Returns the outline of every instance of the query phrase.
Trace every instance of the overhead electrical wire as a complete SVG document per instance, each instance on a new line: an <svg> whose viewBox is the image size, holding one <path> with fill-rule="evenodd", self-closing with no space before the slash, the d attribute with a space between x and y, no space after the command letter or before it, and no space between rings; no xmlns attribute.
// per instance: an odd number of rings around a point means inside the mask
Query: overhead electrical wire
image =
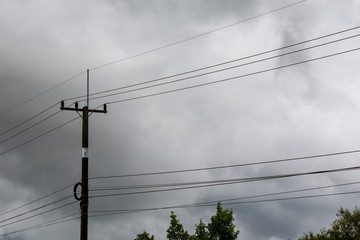
<svg viewBox="0 0 360 240"><path fill-rule="evenodd" d="M340 34L360 28L360 26L354 27L339 31L314 38L296 43L273 49L254 54L239 58L199 68L180 73L175 74L150 80L145 81L120 87L102 91L91 93L90 96L95 96L101 94L107 93L120 90L138 86L142 85L156 82L167 79L184 75L220 66L255 57L282 50L296 46L311 42L332 36ZM276 56L270 57L247 63L220 70L215 71L208 73L192 76L179 80L184 80L206 75L217 72L228 70L234 68L248 65L287 55L307 50L314 48L323 46L350 39L359 36L359 33L354 35L350 36L331 41L302 49L287 53L281 54ZM64 99L64 101L79 99L86 97L86 95L85 95ZM93 97L95 98L90 98L90 100L101 98L102 97ZM129 92L135 91L134 90L130 90ZM128 91L120 93L127 93ZM113 96L111 95L105 95L108 96ZM84 100L78 100L81 101L86 101Z"/></svg>
<svg viewBox="0 0 360 240"><path fill-rule="evenodd" d="M73 214L58 218L38 224L24 228L10 232L5 233L0 235L0 237L4 237L10 235L22 232L24 232L37 229L46 227L63 223L76 220L80 218L78 217L73 218L66 220L64 220L64 219L78 215L80 215L80 213L77 213Z"/></svg>
<svg viewBox="0 0 360 240"><path fill-rule="evenodd" d="M270 180L279 178L290 177L295 177L291 175L292 176L284 176L260 178L256 178L252 179L253 178L239 179L217 180L208 181L186 182L174 183L152 184L144 185L140 185L118 186L114 186L92 187L90 191L90 192L101 191L127 190L131 189L132 190L136 189L153 188L158 188L171 187L178 186L199 185L209 184L220 183L241 183L266 180ZM360 183L360 182L355 182L351 183L343 184L343 185L351 185ZM298 176L304 176L302 175L295 175ZM339 186L343 186L342 185L337 185Z"/></svg>
<svg viewBox="0 0 360 240"><path fill-rule="evenodd" d="M170 206L150 208L134 209L126 209L104 210L93 210L88 213L90 213L89 217L98 217L112 215L138 213L138 212L151 211L171 209L192 208L197 207L204 207L213 206L220 202L224 205L235 205L251 203L257 203L275 201L293 200L323 197L356 194L360 193L360 191L352 191L337 193L320 194L303 196L288 197L284 198L268 199L264 199L248 201L236 202L230 202L233 201L252 199L262 197L266 197L285 194L316 190L351 185L355 184L359 184L360 182L349 182L351 183L346 183L317 187L301 189L279 192L263 194L220 200L186 204ZM53 225L67 222L79 219L79 217L74 218L66 220L63 220L80 214L76 213L39 224L33 226L10 232L4 234L0 236L1 237L13 234L30 230L34 230L39 228ZM92 213L104 213L102 214L90 214Z"/></svg>
<svg viewBox="0 0 360 240"><path fill-rule="evenodd" d="M167 44L163 46L149 50L121 59L107 63L103 64L90 68L90 70L94 70L98 69L124 61L138 57L144 55L179 44L197 38L219 31L239 24L261 17L281 10L292 7L296 5L306 1L307 0L302 0L297 2L287 5L281 7L261 14L251 17L247 19L236 22L219 28L190 37L173 43ZM24 105L33 100L53 90L60 86L73 80L87 72L85 71L80 73L42 92L4 111L0 112L0 116L1 116L19 107Z"/></svg>
<svg viewBox="0 0 360 240"><path fill-rule="evenodd" d="M224 199L213 201L209 201L200 203L192 204L187 204L190 205L200 205L211 204L215 204L218 202L222 202L220 203L225 204L227 202L257 198L262 197L266 197L280 195L296 193L308 191L312 191L316 190L332 188L336 187L340 187L352 185L358 185L360 184L359 180L355 182L341 183L342 184L329 185L317 187L307 188L298 189L279 192L269 193L254 195L243 197L232 198L228 199Z"/></svg>
<svg viewBox="0 0 360 240"><path fill-rule="evenodd" d="M258 71L246 74L236 76L208 82L180 88L175 89L161 92L134 97L124 99L120 100L116 100L109 102L106 103L107 105L126 102L129 101L142 99L172 93L191 89L206 86L225 82L241 78L253 76L278 70L303 64L328 58L360 50L360 48L354 48L352 49L335 53L302 61L289 64Z"/></svg>
<svg viewBox="0 0 360 240"><path fill-rule="evenodd" d="M352 168L346 168L329 170L312 172L301 173L295 174L289 174L274 176L270 176L254 178L239 179L243 182L247 182L257 180L255 179L262 180L266 180L278 178L306 175L313 174L326 173L343 171L354 170L358 169L360 167L356 167ZM359 184L360 182L350 182L352 183L347 183L327 186L311 188L294 190L290 191L282 192L267 194L257 195L249 197L245 197L248 198L262 197L266 196L284 194L305 191L322 189L326 188L344 186L348 185ZM34 215L11 222L10 223L1 225L0 228L16 223L27 220L64 207L71 205L77 201L73 201L75 202L68 203ZM66 197L56 201L42 206L32 210L25 213L20 214L4 220L1 220L0 223L2 223L24 215L28 213L33 212L40 209L51 205L55 203L63 201L70 198ZM199 184L219 182L238 181L238 179L234 179L230 180L220 180L212 181L189 183L185 183L181 184L181 185L188 185ZM241 198L235 198L231 199L219 200L223 202L230 201L246 199L243 197ZM175 184L169 184L166 186L174 186ZM152 187L160 187L156 185ZM206 203L211 203L210 201ZM180 185L180 184L176 184L176 185ZM138 187L133 187L136 188Z"/></svg>
<svg viewBox="0 0 360 240"><path fill-rule="evenodd" d="M204 83L176 89L161 92L125 99L110 102L106 103L107 105L125 102L128 101L141 99L171 93L190 89L210 85L228 81L260 74L281 69L290 67L319 60L344 54L360 50L360 48L354 48L349 50L339 52L319 57L306 60L285 65L280 66L259 71L241 75L214 81ZM21 144L7 150L1 153L0 152L0 156L6 153L26 144L47 134L79 118L77 117L49 131L27 141Z"/></svg>
<svg viewBox="0 0 360 240"><path fill-rule="evenodd" d="M90 98L90 100L100 99L102 98L120 95L123 94L138 91L147 89L161 86L175 83L183 81L212 74L237 68L242 67L261 62L281 57L307 50L323 46L337 42L360 36L360 34L357 34L352 36L336 40L305 48L286 53L281 54L274 56L241 64L221 69L208 72L195 75L170 81L156 84L139 88L129 90L111 94L109 94L97 97ZM79 102L86 101L84 100L80 100Z"/></svg>
<svg viewBox="0 0 360 240"><path fill-rule="evenodd" d="M130 98L113 101L106 103L107 105L121 103L129 101L141 99L146 98L172 93L186 90L205 86L224 82L242 78L256 75L269 72L286 68L302 64L311 62L328 58L360 50L360 48L354 48L352 49L335 53L302 61L289 64L263 70L250 73L232 77L204 83L175 89L161 92L134 97ZM49 133L75 120L80 117L77 117L64 124L61 125L47 132L40 135L21 144L7 150L1 153L0 152L0 156L6 153L24 145Z"/></svg>
<svg viewBox="0 0 360 240"><path fill-rule="evenodd" d="M329 170L323 171L309 172L297 174L280 175L274 176L269 176L254 178L222 180L209 181L181 183L166 184L162 185L156 184L157 185L138 186L134 186L116 187L116 189L112 188L107 188L103 187L103 189L95 188L90 189L90 191L111 190L126 189L149 188L174 186L187 185L204 184L200 187L216 186L220 185L237 183L244 182L266 180L287 177L306 175L322 173L326 173L342 171L354 170L358 168L344 168L342 169ZM35 211L70 198L73 195L69 195L69 196L44 205L21 214L11 217L7 219L0 220L0 223L5 222L18 217ZM339 153L331 153L333 154L328 154L312 156L305 157L305 158L330 156L339 155ZM66 187L56 191L35 201L38 201L48 196L52 195L61 191L67 188L72 185ZM178 188L174 189L167 189L164 191L182 190ZM347 184L334 185L337 186L354 184L356 183L349 183ZM28 204L36 202L34 201L22 206L30 205ZM34 217L45 213L42 213L31 217ZM245 166L250 164L241 164ZM140 193L149 193L149 191L145 192ZM354 153L359 151L351 151ZM21 207L11 210L13 211ZM157 191L150 191L153 192L159 192ZM139 194L137 193L130 193L133 194ZM216 167L217 170L220 167ZM129 195L126 192L125 195ZM49 211L45 211L46 214ZM6 213L10 212L11 211L6 212Z"/></svg>
<svg viewBox="0 0 360 240"><path fill-rule="evenodd" d="M1 144L25 132L34 127L47 120L60 113L62 111L60 110L51 115L44 118L38 121L32 125L24 129L1 141L0 140L0 144ZM35 118L48 111L57 105L61 103L59 102L55 104L38 113L29 118L13 127L7 130L1 134L0 135L1 136L17 128ZM71 104L66 107L70 107L72 105L74 105L74 103Z"/></svg>
<svg viewBox="0 0 360 240"><path fill-rule="evenodd" d="M149 208L136 209L112 210L105 210L91 211L88 213L94 213L98 212L101 213L105 213L103 214L97 214L89 215L90 219L92 217L100 217L113 215L126 214L136 213L148 211L152 211L172 209L190 208L201 207L216 206L216 202L211 204L200 204L178 205L165 207ZM311 195L301 196L289 197L269 199L253 200L237 202L223 203L221 204L224 205L235 205L255 203L259 203L279 201L293 200L306 199L324 197L335 196L355 194L360 194L360 191L349 191L347 192L332 193L324 194Z"/></svg>
<svg viewBox="0 0 360 240"><path fill-rule="evenodd" d="M115 193L96 195L90 195L89 198L98 198L109 197L129 195L153 193L173 191L192 189L199 188L218 186L233 184L243 183L259 181L265 181L277 179L305 176L331 173L348 171L359 170L360 166L356 166L354 167L340 168L327 170L313 171L289 174L283 174L266 176L256 177L243 178L231 179L221 180L203 181L193 182L188 184L196 186L183 187L173 188L154 190L134 192L129 192ZM89 191L94 191L90 189ZM185 185L186 183L182 183Z"/></svg>
<svg viewBox="0 0 360 240"><path fill-rule="evenodd" d="M1 156L13 150L23 146L29 143L46 135L68 124L76 120L81 117L78 116L78 117L72 119L50 130L41 134L26 141L13 147L6 150L0 153L0 157Z"/></svg>
<svg viewBox="0 0 360 240"><path fill-rule="evenodd" d="M39 121L32 125L24 129L17 133L12 135L5 139L0 141L0 144L4 144L3 143L8 141L17 136L27 131L43 122L44 122L49 119L53 117L61 112L61 110L60 110L56 112Z"/></svg>
<svg viewBox="0 0 360 240"><path fill-rule="evenodd" d="M24 105L33 100L49 92L62 85L75 79L85 73L87 72L85 71L82 72L58 84L53 87L50 88L28 99L6 110L0 113L0 117L1 116L19 107Z"/></svg>
<svg viewBox="0 0 360 240"><path fill-rule="evenodd" d="M79 201L74 201L66 203L62 205L58 206L52 208L39 213L36 213L30 216L24 217L23 217L25 215L53 205L60 202L67 200L73 197L73 193L69 195L45 204L41 206L37 207L8 218L0 220L0 228L11 225L37 217L54 211L74 204L78 202ZM68 186L45 196L29 203L17 208L11 210L6 213L11 212L24 206L30 205L30 204L45 198L59 192L64 190L69 187L70 186ZM24 218L19 219L11 222L8 221L15 219L20 217ZM4 224L5 222L9 222L8 223Z"/></svg>
<svg viewBox="0 0 360 240"><path fill-rule="evenodd" d="M11 225L17 223L40 216L41 215L43 215L47 213L52 212L61 208L63 208L74 204L75 203L79 202L77 201L72 201L72 202L64 204L60 206L44 211L27 217L10 222L2 225L0 225L0 228Z"/></svg>
<svg viewBox="0 0 360 240"><path fill-rule="evenodd" d="M198 168L189 169L175 170L155 172L141 173L129 174L102 176L89 177L89 180L96 179L109 179L113 178L136 177L143 176L160 175L169 174L182 173L200 171L205 171L219 169L231 168L249 166L268 164L280 163L285 162L296 161L308 159L328 157L335 156L351 154L360 153L360 149L355 150L338 152L334 152L330 153L313 155L297 157L289 158L278 159L265 161L245 163L239 164L227 165L210 167Z"/></svg>
<svg viewBox="0 0 360 240"><path fill-rule="evenodd" d="M264 61L271 59L276 58L295 53L326 45L341 41L360 36L360 34L355 34L357 35L354 35L339 39L328 42L298 50L266 58L246 63L230 67L223 69L213 71L197 75L179 79L168 82L162 83L157 84L140 88L130 90L118 93L92 98L90 99L95 99L107 97L126 93L142 90L150 88L164 85L182 81L201 76L203 76L235 68L240 67L259 62ZM26 131L46 120L56 115L62 111L58 111L52 115L17 133L0 142L0 144L1 144ZM30 120L50 109L56 105L57 104L55 104L50 107L28 119L22 123L1 134L0 137L3 133L4 134ZM150 82L159 81L157 80L151 80ZM347 31L349 30L347 28L347 30L343 30L342 32ZM114 90L109 90L106 92L112 91ZM356 28L351 28L354 29ZM148 80L147 83L149 82Z"/></svg>
<svg viewBox="0 0 360 240"><path fill-rule="evenodd" d="M142 55L155 51L174 45L202 36L233 26L253 19L284 9L295 5L305 1L305 0L298 2L281 7L253 17L219 28L212 30L208 32L197 35L190 38L179 41L175 43L168 44L168 45L138 54L128 57L128 58L105 64L91 68L91 70L97 69L122 61ZM78 77L86 72L87 71L84 71L68 79L51 88L46 90L35 96L9 109L5 111L0 113L0 116L25 104L46 93L72 80ZM27 122L56 105L55 103L54 105L30 118L16 126L0 134L0 136L1 136L14 129Z"/></svg>
<svg viewBox="0 0 360 240"><path fill-rule="evenodd" d="M39 210L55 204L69 199L73 197L73 195L72 194L57 200L56 200L52 202L45 204L39 207L34 208L25 212L20 213L16 215L9 217L5 219L1 219L0 222L0 224L11 220L28 214Z"/></svg>
<svg viewBox="0 0 360 240"><path fill-rule="evenodd" d="M38 113L32 116L24 121L5 131L0 134L0 137L13 130L28 122L33 119L42 114L48 111L57 105L59 104L57 103L55 104L54 104L50 106Z"/></svg>
<svg viewBox="0 0 360 240"><path fill-rule="evenodd" d="M17 210L25 207L40 201L51 196L63 191L74 185L75 184L70 184L72 185L68 185L53 192L43 196L35 200L31 201L27 203L11 209L7 211L0 213L0 216L2 216L15 211ZM1 219L0 222L2 221Z"/></svg>
<svg viewBox="0 0 360 240"><path fill-rule="evenodd" d="M117 60L104 64L103 64L90 68L90 70L94 70L102 68L124 61L137 57L150 53L157 51L176 45L207 35L211 34L224 29L237 25L250 21L257 18L262 17L281 10L292 7L301 3L305 2L307 0L303 0L297 2L280 7L273 10L269 11L263 13L234 23L214 29L185 39L168 44L165 45L160 47L137 54Z"/></svg>
<svg viewBox="0 0 360 240"><path fill-rule="evenodd" d="M282 178L298 176L318 174L326 173L330 173L343 171L356 170L360 168L359 165L358 167L342 168L335 169L310 172L299 173L293 174L288 174L269 176L252 178L232 179L225 180L203 181L189 183L185 183L169 184L162 186L161 187L167 186L190 185L198 184L219 183L230 184L235 183L257 181L275 179ZM56 210L73 204L78 201L74 201L42 212L31 216L27 217L5 224L1 225L0 228L33 218ZM351 182L353 183L340 184L329 186L320 187L297 190L270 194L273 195L303 191L313 190L326 188L338 186L342 186L354 184L358 184L360 182ZM1 220L0 223L2 223L24 215L28 213L36 211L40 209L51 205L55 203L63 201L70 198L66 197L51 203L42 206L31 210L25 213L20 214L4 220ZM178 188L174 189L166 189L165 191L177 190L190 189L188 188ZM157 191L152 191L140 192L143 193L157 192L161 192L164 190L155 190ZM203 185L195 187L196 188L201 187L214 186L216 185ZM120 195L138 194L140 193L126 193ZM221 201L239 200L239 198L233 199L223 200ZM153 186L149 185L149 187L160 187L157 185ZM105 197L100 195L94 197ZM114 196L112 195L105 195L108 196ZM138 188L136 185L134 188Z"/></svg>
<svg viewBox="0 0 360 240"><path fill-rule="evenodd" d="M148 211L152 211L172 209L191 208L198 207L202 207L215 206L217 203L209 204L203 204L198 204L178 205L163 207L148 208L136 209L131 209L109 210L100 210L90 211L89 218L101 217L115 215L136 213ZM284 198L268 199L247 201L227 203L222 203L222 205L235 205L257 203L279 201L294 200L316 198L325 197L346 195L355 194L359 194L360 191L350 191L346 192L334 193L311 195L291 197ZM77 220L80 218L78 217L66 220L62 220L73 216L80 215L77 213L49 221L29 227L10 232L0 235L2 237L18 233L37 229L50 226ZM90 214L92 213L104 213L102 214Z"/></svg>
<svg viewBox="0 0 360 240"><path fill-rule="evenodd" d="M198 69L161 78L144 82L131 85L123 87L96 93L92 94L94 95L113 91L130 87L157 81L170 77L177 76L209 68L221 65L256 56L271 52L305 43L346 32L360 28L360 26L354 27L339 31L329 34L315 38L290 45L256 54L242 58L237 59ZM140 90L181 81L193 78L210 74L217 72L226 70L262 61L268 60L274 58L279 57L298 52L325 45L345 40L359 36L360 34L357 34L350 36L328 42L287 53L282 54L275 56L235 66L202 74L176 80L164 83L162 83L138 89L133 89L128 91L92 98L93 99L107 97ZM55 104L46 109L28 119L12 128L0 134L1 136L18 127L52 108L57 105ZM0 144L14 137L19 135L24 132L41 123L41 121L29 127L21 132L14 135L0 142ZM147 95L139 98L148 97ZM77 98L70 98L75 100ZM69 98L65 100L70 100ZM57 113L53 114L56 115Z"/></svg>

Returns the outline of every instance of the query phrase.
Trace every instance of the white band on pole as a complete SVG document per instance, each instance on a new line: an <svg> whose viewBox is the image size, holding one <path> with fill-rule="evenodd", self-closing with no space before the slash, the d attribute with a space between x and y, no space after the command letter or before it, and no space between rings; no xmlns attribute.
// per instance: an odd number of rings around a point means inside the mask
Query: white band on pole
<svg viewBox="0 0 360 240"><path fill-rule="evenodd" d="M84 158L88 158L88 148L82 148L82 157Z"/></svg>

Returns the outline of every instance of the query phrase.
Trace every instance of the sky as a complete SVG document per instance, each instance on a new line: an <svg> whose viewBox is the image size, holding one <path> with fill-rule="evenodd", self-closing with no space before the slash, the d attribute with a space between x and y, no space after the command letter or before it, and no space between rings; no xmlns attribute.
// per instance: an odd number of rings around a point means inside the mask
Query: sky
<svg viewBox="0 0 360 240"><path fill-rule="evenodd" d="M145 230L159 240L165 240L172 209L189 234L193 234L201 218L207 224L215 213L217 201L222 201L223 207L233 209L234 221L241 240L276 240L297 239L307 232L330 227L340 206L351 210L358 206L359 170L309 174L313 172L358 167L360 133L357 129L360 118L359 50L360 0L318 0L295 1L285 0L222 0L182 0L89 1L1 0L0 5L0 193L0 240L78 239L80 234L79 203L73 197L73 187L81 178L81 147L82 121L77 112L60 110L60 101L65 100L65 106L72 106L76 100L82 108L87 87L86 69L89 69L90 93L107 92L90 97L90 109L100 109L106 102L108 113L91 113L89 132L89 239L132 239ZM154 188L155 185L229 180L306 173L300 176L213 186L185 185L193 188L167 191L156 190L180 188L172 186ZM181 208L175 206L200 203L212 201L212 206ZM349 152L355 152L315 158L302 157ZM302 158L290 161L268 162L294 158ZM168 174L133 175L160 172ZM117 211L134 209L151 211ZM167 172L202 169L198 171ZM238 198L230 203L224 200ZM267 196L248 198L257 195Z"/></svg>

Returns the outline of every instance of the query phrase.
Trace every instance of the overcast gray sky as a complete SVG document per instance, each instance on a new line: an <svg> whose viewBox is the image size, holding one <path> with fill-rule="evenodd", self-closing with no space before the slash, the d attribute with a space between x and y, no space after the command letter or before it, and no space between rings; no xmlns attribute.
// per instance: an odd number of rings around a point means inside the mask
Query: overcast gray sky
<svg viewBox="0 0 360 240"><path fill-rule="evenodd" d="M51 222L56 219L67 220L79 216L65 217L79 212L79 203L60 207L73 201L72 186L81 179L81 119L76 120L26 144L22 144L79 116L74 112L58 112L61 100L84 95L86 91L86 69L90 69L90 89L92 93L115 89L238 59L360 26L360 0L308 0L299 2L287 0L222 0L181 0L88 1L2 0L0 4L0 114L0 235ZM360 150L359 113L359 40L355 35L360 33L359 28L340 34L216 67L135 87L109 92L120 94L91 100L90 107L94 108L108 102L108 114L92 114L90 118L90 177L136 174L243 164L356 150ZM170 220L170 209L94 217L98 211L157 208L205 202L359 182L358 171L336 172L270 180L173 191L90 198L89 239L133 239L145 229L159 240L165 239ZM223 205L234 210L235 224L240 231L239 240L275 240L296 239L306 232L329 226L341 206L352 209L358 204L359 194L345 194L333 196ZM97 187L126 186L232 179L320 171L358 166L359 153L213 170L171 174L90 180L90 196L159 189L95 191ZM0 239L32 240L53 239L79 239L79 219L0 237ZM206 224L215 213L215 206L173 209L190 235L201 217ZM318 195L359 191L358 184L347 185L251 199L246 201ZM126 93L121 92L265 59L271 59L186 80ZM229 78L233 80L140 99L135 98L212 82ZM270 57L351 36L349 39L276 58ZM271 69L350 50L343 54L275 70ZM12 210L67 186L65 190L17 210ZM53 107L15 129L7 131L51 106ZM30 211L52 202L57 203L37 211ZM72 104L75 100L66 100L66 105ZM49 209L53 211L34 216ZM56 202L69 195L66 201ZM28 212L16 218L11 217Z"/></svg>

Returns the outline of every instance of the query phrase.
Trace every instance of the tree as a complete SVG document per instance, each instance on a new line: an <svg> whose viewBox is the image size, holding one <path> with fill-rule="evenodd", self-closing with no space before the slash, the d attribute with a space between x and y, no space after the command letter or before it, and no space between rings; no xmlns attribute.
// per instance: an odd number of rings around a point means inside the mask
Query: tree
<svg viewBox="0 0 360 240"><path fill-rule="evenodd" d="M211 221L208 225L207 227L209 234L210 239L213 240L236 240L239 233L239 231L235 231L235 226L233 222L234 221L233 212L232 210L227 209L223 209L220 202L218 202L216 215L211 217Z"/></svg>
<svg viewBox="0 0 360 240"><path fill-rule="evenodd" d="M200 223L194 226L196 227L195 232L195 233L191 238L191 240L210 240L209 235L207 229L207 227L202 220L203 219L200 219Z"/></svg>
<svg viewBox="0 0 360 240"><path fill-rule="evenodd" d="M195 234L191 236L184 230L183 226L177 218L173 211L171 211L170 219L170 225L167 231L167 239L170 240L235 240L240 232L235 230L233 211L228 209L223 209L220 202L218 202L217 207L217 211L215 215L211 217L211 222L206 225L200 218L200 223L195 225ZM144 231L142 234L138 234L136 240L154 240L153 236L150 238L148 233Z"/></svg>
<svg viewBox="0 0 360 240"><path fill-rule="evenodd" d="M177 220L176 216L173 211L171 211L171 215L170 217L171 219L169 228L167 230L167 238L170 240L189 240L190 238L190 237L187 231L184 231L183 227L179 220Z"/></svg>
<svg viewBox="0 0 360 240"><path fill-rule="evenodd" d="M307 233L302 237L298 240L360 240L360 209L356 206L352 213L347 209L340 208L340 209L336 215L337 219L332 223L331 228L327 230L322 228L319 233L315 234L311 232Z"/></svg>
<svg viewBox="0 0 360 240"><path fill-rule="evenodd" d="M144 229L144 232L140 234L139 233L135 239L136 240L154 240L154 236L152 235L150 238L149 233L147 233Z"/></svg>

